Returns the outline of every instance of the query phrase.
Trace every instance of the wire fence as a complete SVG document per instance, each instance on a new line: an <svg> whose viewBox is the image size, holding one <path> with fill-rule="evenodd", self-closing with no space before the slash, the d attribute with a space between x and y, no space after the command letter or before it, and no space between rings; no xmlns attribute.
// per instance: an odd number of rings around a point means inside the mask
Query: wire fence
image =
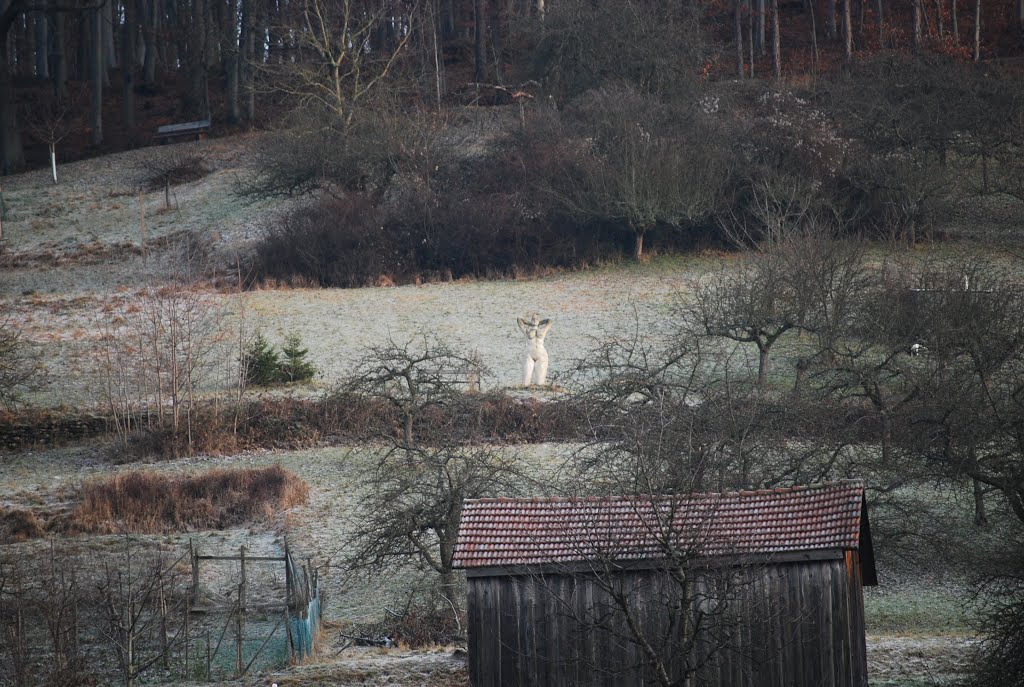
<svg viewBox="0 0 1024 687"><path fill-rule="evenodd" d="M201 553L192 543L181 553L126 536L120 550L99 556L94 552L68 551L52 542L48 556L0 557L0 685L32 686L114 680L131 687L155 674L194 681L211 681L241 677L253 671L279 667L305 659L315 651L322 619L323 597L317 569L311 560L296 561L286 542L282 556L253 556L243 546L230 553Z"/></svg>

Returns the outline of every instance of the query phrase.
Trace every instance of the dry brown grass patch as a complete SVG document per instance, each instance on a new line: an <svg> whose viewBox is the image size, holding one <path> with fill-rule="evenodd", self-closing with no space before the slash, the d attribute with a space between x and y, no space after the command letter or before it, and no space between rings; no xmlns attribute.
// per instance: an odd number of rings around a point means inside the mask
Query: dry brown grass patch
<svg viewBox="0 0 1024 687"><path fill-rule="evenodd" d="M309 490L304 481L278 465L261 468L231 469L215 469L198 475L167 475L151 471L136 471L106 479L89 481L82 485L79 504L70 517L69 528L73 531L88 533L132 532L137 533L162 533L203 529L221 529L244 524L269 520L278 512L306 502Z"/></svg>
<svg viewBox="0 0 1024 687"><path fill-rule="evenodd" d="M30 510L0 508L0 543L22 542L34 538L45 536L45 528L37 516Z"/></svg>

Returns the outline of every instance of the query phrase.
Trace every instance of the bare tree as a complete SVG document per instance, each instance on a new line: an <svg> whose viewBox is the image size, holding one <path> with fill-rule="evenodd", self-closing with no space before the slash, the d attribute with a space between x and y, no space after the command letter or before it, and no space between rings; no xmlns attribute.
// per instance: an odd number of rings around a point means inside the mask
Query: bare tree
<svg viewBox="0 0 1024 687"><path fill-rule="evenodd" d="M36 139L48 145L50 154L51 174L54 184L58 183L56 146L77 127L81 125L78 104L73 98L51 96L43 103L36 104L25 119L25 129Z"/></svg>
<svg viewBox="0 0 1024 687"><path fill-rule="evenodd" d="M207 374L217 363L217 356L230 335L221 329L218 308L210 296L186 285L176 284L141 292L138 303L124 303L112 320L106 323L97 356L97 370L102 401L110 412L123 446L127 450L132 434L142 429L169 431L173 451L177 453L181 439L189 452L192 448L195 414L198 408L200 387Z"/></svg>
<svg viewBox="0 0 1024 687"><path fill-rule="evenodd" d="M301 105L322 109L346 124L351 122L357 104L375 91L390 77L413 37L411 23L416 15L414 2L412 11L399 17L392 17L388 4L374 4L348 0L329 2L325 0L305 0L291 24L273 27L279 34L292 36L296 44L295 59L284 62L270 61L256 65L274 90L296 98ZM397 19L405 22L394 43L380 39L377 30L380 26Z"/></svg>
<svg viewBox="0 0 1024 687"><path fill-rule="evenodd" d="M170 652L179 638L187 613L170 612L170 607L183 605L185 597L182 593L175 599L170 596L176 585L175 578L180 582L183 577L164 557L161 552L147 552L129 537L124 536L124 550L114 557L114 564L105 564L103 575L97 583L97 591L102 601L99 615L101 622L97 629L116 658L121 678L125 687L133 687L141 676L158 664L166 663ZM170 629L168 616L177 621Z"/></svg>
<svg viewBox="0 0 1024 687"><path fill-rule="evenodd" d="M20 401L24 393L38 388L44 380L44 371L40 359L20 330L10 319L0 320L0 405L12 410Z"/></svg>
<svg viewBox="0 0 1024 687"><path fill-rule="evenodd" d="M690 318L709 336L726 338L737 342L754 344L758 351L758 385L767 385L771 349L783 335L804 325L807 317L807 304L803 302L790 277L789 264L782 252L770 249L746 255L736 269L724 268L718 274L693 283L694 305Z"/></svg>
<svg viewBox="0 0 1024 687"><path fill-rule="evenodd" d="M653 227L686 228L707 219L717 207L728 175L728 161L706 136L694 132L693 128L710 132L710 125L697 112L691 119L692 128L680 128L679 114L658 100L629 89L608 87L590 94L581 105L583 116L578 134L585 151L543 181L543 189L562 210L580 221L606 221L622 224L634 238L633 256L637 261L643 257L644 237Z"/></svg>
<svg viewBox="0 0 1024 687"><path fill-rule="evenodd" d="M368 427L366 435L384 439L386 444L374 467L363 476L361 484L365 494L346 558L350 568L380 568L400 562L418 561L438 575L441 594L457 618L461 612L456 574L451 563L464 499L515 493L523 479L514 453L480 444L461 445L454 431L446 431L440 443L420 440L416 433L416 424L429 414L445 413L453 417L452 408L464 402L463 386L469 373L480 375L485 372L476 355L457 352L440 341L426 337L400 345L393 342L371 349L359 364L359 373L344 384L344 393L381 401L397 410L401 428L397 434L385 427Z"/></svg>

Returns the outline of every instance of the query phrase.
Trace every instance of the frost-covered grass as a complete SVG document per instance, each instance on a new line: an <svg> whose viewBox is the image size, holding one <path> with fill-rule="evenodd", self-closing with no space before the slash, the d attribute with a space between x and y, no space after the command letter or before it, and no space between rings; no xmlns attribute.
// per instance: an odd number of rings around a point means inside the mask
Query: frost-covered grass
<svg viewBox="0 0 1024 687"><path fill-rule="evenodd" d="M882 587L865 589L865 613L868 632L872 634L906 635L968 635L972 633L971 624L974 618L966 590L955 586L937 585L919 582L890 589Z"/></svg>

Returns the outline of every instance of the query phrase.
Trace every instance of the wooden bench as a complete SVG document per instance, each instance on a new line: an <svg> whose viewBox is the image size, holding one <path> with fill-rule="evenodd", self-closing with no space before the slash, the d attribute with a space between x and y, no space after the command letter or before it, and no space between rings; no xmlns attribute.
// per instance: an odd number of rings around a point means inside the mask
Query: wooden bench
<svg viewBox="0 0 1024 687"><path fill-rule="evenodd" d="M162 144L167 143L174 139L179 138L194 137L196 141L203 139L210 130L211 126L210 120L206 119L191 122L176 124L171 124L158 127L156 134L156 139Z"/></svg>

